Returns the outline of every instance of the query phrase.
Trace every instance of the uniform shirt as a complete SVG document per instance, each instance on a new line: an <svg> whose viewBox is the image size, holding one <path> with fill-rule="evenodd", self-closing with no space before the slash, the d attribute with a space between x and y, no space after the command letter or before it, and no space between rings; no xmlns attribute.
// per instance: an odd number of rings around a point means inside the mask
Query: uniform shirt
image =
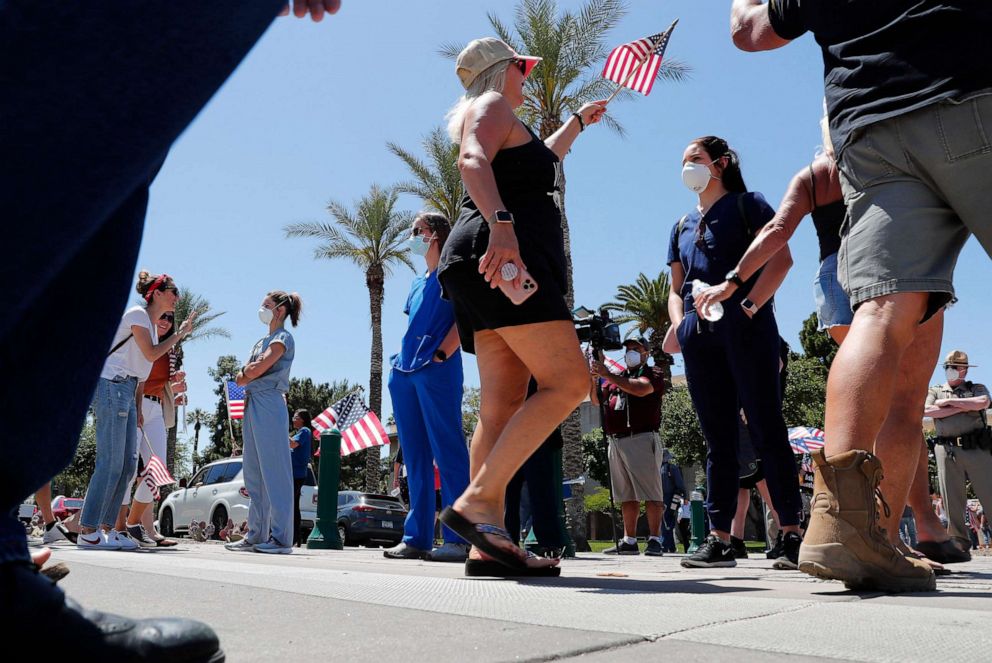
<svg viewBox="0 0 992 663"><path fill-rule="evenodd" d="M992 59L992 42L989 38L989 28L992 23L992 2L986 0L782 0L770 0L768 6L769 19L775 32L784 39L794 39L811 30L823 53L825 91L832 141L839 156L856 128L907 113L944 99L961 98L975 92L991 89L987 66Z"/></svg>
<svg viewBox="0 0 992 663"><path fill-rule="evenodd" d="M268 370L265 374L249 382L245 388L246 393L250 394L272 389L277 390L284 394L288 392L290 371L295 352L295 343L291 334L283 328L279 328L275 332L264 337L257 342L253 348L250 358L249 363L256 361L271 344L282 344L285 349L284 353Z"/></svg>
<svg viewBox="0 0 992 663"><path fill-rule="evenodd" d="M603 424L604 430L608 435L625 436L647 432L654 432L659 430L661 422L661 401L664 388L663 374L660 368L643 365L633 370L626 370L622 375L628 378L648 377L654 391L646 396L636 396L626 393L618 387L601 379L599 383L599 395L605 414Z"/></svg>
<svg viewBox="0 0 992 663"><path fill-rule="evenodd" d="M680 262L686 275L680 293L687 311L692 309L692 280L698 279L711 285L722 283L727 273L734 269L757 233L774 215L774 211L759 192L742 193L728 193L714 203L704 216L694 209L672 228L667 264ZM733 294L731 301L738 302L746 296L760 274L760 270ZM702 222L702 246L697 245L700 222ZM743 209L747 219L740 218L740 205ZM738 200L742 195L743 199L739 206Z"/></svg>
<svg viewBox="0 0 992 663"><path fill-rule="evenodd" d="M139 326L148 329L153 346L158 344L157 327L152 324L145 308L139 305L130 308L124 313L110 349L127 339L120 347L106 358L100 377L109 380L120 377L137 377L140 382L148 377L152 367L152 362L147 360L135 341L132 332L132 326Z"/></svg>
<svg viewBox="0 0 992 663"><path fill-rule="evenodd" d="M291 451L293 474L293 479L305 479L307 476L307 469L311 459L312 447L312 434L309 428L305 426L300 428L292 438L299 445Z"/></svg>
<svg viewBox="0 0 992 663"><path fill-rule="evenodd" d="M984 410L962 412L943 418L933 418L936 431L938 437L958 437L985 427ZM931 387L927 395L926 404L927 408L933 406L936 400L954 398L968 398L990 395L985 385L965 381L953 389L946 383Z"/></svg>
<svg viewBox="0 0 992 663"><path fill-rule="evenodd" d="M389 359L393 368L402 372L413 372L430 364L435 353L454 324L454 312L451 302L443 299L436 271L424 276L418 277L413 281L404 310L408 317L408 326L403 338L400 352Z"/></svg>

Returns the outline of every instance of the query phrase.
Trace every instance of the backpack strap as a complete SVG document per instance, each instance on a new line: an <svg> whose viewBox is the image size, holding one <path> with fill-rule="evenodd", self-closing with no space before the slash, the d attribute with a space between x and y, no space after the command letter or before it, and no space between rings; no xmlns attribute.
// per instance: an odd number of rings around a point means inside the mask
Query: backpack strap
<svg viewBox="0 0 992 663"><path fill-rule="evenodd" d="M113 347L108 354L107 357L111 356L133 337L133 332L129 333L127 337Z"/></svg>

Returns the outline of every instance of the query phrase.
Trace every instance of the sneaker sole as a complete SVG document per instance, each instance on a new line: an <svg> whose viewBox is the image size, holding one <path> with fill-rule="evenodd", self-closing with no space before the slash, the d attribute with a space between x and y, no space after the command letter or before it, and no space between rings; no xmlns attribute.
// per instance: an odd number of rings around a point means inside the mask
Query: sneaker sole
<svg viewBox="0 0 992 663"><path fill-rule="evenodd" d="M723 568L736 567L737 565L736 560L723 562L701 562L686 560L682 560L681 566L687 568Z"/></svg>
<svg viewBox="0 0 992 663"><path fill-rule="evenodd" d="M255 549L254 552L265 554L292 554L292 548L285 548L283 549Z"/></svg>
<svg viewBox="0 0 992 663"><path fill-rule="evenodd" d="M847 589L858 591L880 591L888 593L927 592L936 590L936 578L932 571L929 576L911 577L896 577L866 563L849 553L845 546L839 543L815 545L802 545L797 570L820 579L841 581Z"/></svg>
<svg viewBox="0 0 992 663"><path fill-rule="evenodd" d="M643 553L646 556L651 556L660 557L664 556L664 552L647 552L647 551Z"/></svg>

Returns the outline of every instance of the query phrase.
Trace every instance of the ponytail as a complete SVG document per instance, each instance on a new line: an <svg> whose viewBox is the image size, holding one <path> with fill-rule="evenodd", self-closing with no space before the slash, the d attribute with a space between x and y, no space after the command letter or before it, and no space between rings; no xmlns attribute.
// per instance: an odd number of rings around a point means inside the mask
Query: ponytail
<svg viewBox="0 0 992 663"><path fill-rule="evenodd" d="M150 303L154 292L167 290L169 289L176 290L176 286L172 278L167 274L156 275L152 274L146 270L141 270L138 275L138 280L136 286L136 290L142 297L146 303Z"/></svg>
<svg viewBox="0 0 992 663"><path fill-rule="evenodd" d="M302 299L297 292L288 293L284 291L270 291L267 296L271 298L277 307L285 307L287 312L287 316L290 320L293 327L297 327L302 313L303 307Z"/></svg>

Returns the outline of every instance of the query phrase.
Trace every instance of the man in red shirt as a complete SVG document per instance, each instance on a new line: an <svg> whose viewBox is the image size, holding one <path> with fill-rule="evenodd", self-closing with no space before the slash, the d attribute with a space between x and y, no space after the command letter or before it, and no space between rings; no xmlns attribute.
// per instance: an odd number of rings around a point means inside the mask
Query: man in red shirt
<svg viewBox="0 0 992 663"><path fill-rule="evenodd" d="M660 467L663 461L663 449L658 431L661 423L661 400L663 392L663 376L660 368L647 365L649 343L643 338L632 338L624 342L626 369L620 374L614 374L600 361L591 361L591 373L595 376L591 399L602 407L604 433L609 437L609 459L611 479L615 495L621 506L625 535L616 549L607 549L607 553L639 555L636 535L636 528L641 502L645 502L649 534L645 555L662 556L660 530L664 507Z"/></svg>

